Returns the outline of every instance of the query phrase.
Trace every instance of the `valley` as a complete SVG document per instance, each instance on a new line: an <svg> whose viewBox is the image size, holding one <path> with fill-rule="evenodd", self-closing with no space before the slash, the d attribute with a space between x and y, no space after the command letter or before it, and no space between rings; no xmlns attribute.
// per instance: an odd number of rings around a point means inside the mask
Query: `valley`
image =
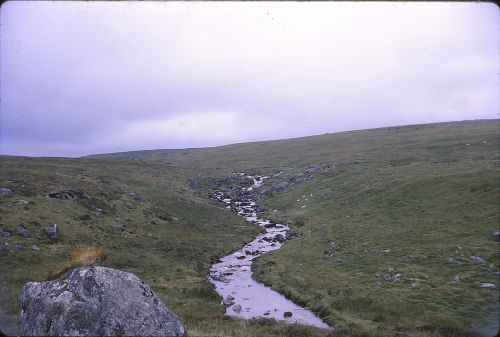
<svg viewBox="0 0 500 337"><path fill-rule="evenodd" d="M98 264L133 272L146 282L185 323L189 336L492 336L498 331L499 293L499 188L499 120L480 120L372 129L274 141L247 143L200 149L140 151L67 158L0 157L0 187L6 191L0 199L0 303L0 329L6 334L16 334L20 309L19 291L26 282L59 278L74 266ZM238 261L252 261L252 281L261 283L311 313L334 330L300 324L291 324L266 318L267 307L259 311L257 318L241 319L246 307L237 302L226 308L217 290L225 282L213 283L212 271L227 261L227 255ZM262 241L263 230L286 238L282 242ZM254 253L263 242L269 243L266 254ZM250 193L252 201L235 199L245 191ZM269 177L257 184L249 177ZM249 277L250 268L242 263L245 274ZM233 310L235 305L241 305L240 314Z"/></svg>

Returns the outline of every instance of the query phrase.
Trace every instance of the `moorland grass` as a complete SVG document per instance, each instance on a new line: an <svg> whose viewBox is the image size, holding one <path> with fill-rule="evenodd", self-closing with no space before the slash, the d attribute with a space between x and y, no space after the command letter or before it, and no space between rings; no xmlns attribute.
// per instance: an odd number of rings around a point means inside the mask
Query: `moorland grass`
<svg viewBox="0 0 500 337"><path fill-rule="evenodd" d="M499 120L485 120L395 127L356 131L276 141L249 143L202 149L144 151L102 155L76 159L0 157L0 183L16 192L13 197L0 199L1 223L15 234L21 223L32 233L31 239L15 235L1 240L26 246L24 250L10 252L0 251L0 302L7 321L14 325L19 312L18 294L26 281L44 281L53 273L75 264L74 250L102 247L108 257L90 261L133 272L153 287L169 307L185 321L190 336L327 336L328 332L298 325L291 326L264 319L244 321L224 316L219 297L207 280L206 273L217 258L239 248L259 230L206 197L215 188L208 183L194 190L190 187L188 178L203 177L220 178L232 172L279 174L266 184L287 180L313 164L323 163L330 169L315 173L309 181L291 186L280 193L261 196L259 202L268 212L265 216L292 224L292 229L303 235L287 242L283 248L260 257L254 267L256 277L300 304L309 307L335 327L334 336L489 336L498 326L498 279L495 275L499 262L498 244L490 236L499 226ZM77 189L91 195L92 199L68 201L47 198L47 191ZM42 233L41 226L57 222L61 229L61 239L54 243ZM377 284L376 273L401 274L401 282L383 281ZM478 288L482 281L496 284L497 290ZM484 265L477 264L471 256L480 256L488 262ZM42 248L38 253L30 250L32 243ZM452 282L455 276L460 276L460 285ZM448 263L450 257L463 264Z"/></svg>

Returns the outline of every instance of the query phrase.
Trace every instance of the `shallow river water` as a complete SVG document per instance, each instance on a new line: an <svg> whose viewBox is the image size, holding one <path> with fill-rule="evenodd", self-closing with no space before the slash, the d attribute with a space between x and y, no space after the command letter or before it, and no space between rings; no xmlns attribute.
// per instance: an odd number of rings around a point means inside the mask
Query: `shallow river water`
<svg viewBox="0 0 500 337"><path fill-rule="evenodd" d="M266 232L258 234L256 238L241 249L222 258L219 263L214 264L210 271L209 278L216 290L223 298L226 305L226 315L247 319L258 317L273 318L277 320L314 326L326 329L331 328L308 309L302 308L270 288L252 279L252 272L251 267L253 259L267 252L281 248L290 227L257 217L255 201L250 198L235 202L221 192L217 192L214 197L225 203L226 207L230 208L234 204L239 215L243 216L247 221L265 228ZM255 183L246 190L250 191L260 187L267 177L251 177ZM290 312L292 317L285 317L285 312Z"/></svg>

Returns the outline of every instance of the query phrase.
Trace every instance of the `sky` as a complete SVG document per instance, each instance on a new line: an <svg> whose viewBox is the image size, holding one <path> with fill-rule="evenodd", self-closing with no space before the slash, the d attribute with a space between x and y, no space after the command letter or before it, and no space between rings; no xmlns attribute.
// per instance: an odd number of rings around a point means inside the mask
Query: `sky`
<svg viewBox="0 0 500 337"><path fill-rule="evenodd" d="M80 156L88 154L150 149L202 147L261 140L279 139L385 126L477 119L499 118L499 8L492 3L352 2L136 2L7 1L0 9L0 154L39 156Z"/></svg>

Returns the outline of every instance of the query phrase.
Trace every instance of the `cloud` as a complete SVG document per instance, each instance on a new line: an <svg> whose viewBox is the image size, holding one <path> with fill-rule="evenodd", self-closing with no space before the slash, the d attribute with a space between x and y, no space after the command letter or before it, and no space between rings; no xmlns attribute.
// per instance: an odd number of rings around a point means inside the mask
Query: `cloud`
<svg viewBox="0 0 500 337"><path fill-rule="evenodd" d="M499 15L496 5L485 3L406 3L198 2L12 2L4 3L1 12L0 50L1 54L0 153L43 155L78 155L134 149L198 147L245 141L283 138L389 125L481 118L497 118Z"/></svg>

